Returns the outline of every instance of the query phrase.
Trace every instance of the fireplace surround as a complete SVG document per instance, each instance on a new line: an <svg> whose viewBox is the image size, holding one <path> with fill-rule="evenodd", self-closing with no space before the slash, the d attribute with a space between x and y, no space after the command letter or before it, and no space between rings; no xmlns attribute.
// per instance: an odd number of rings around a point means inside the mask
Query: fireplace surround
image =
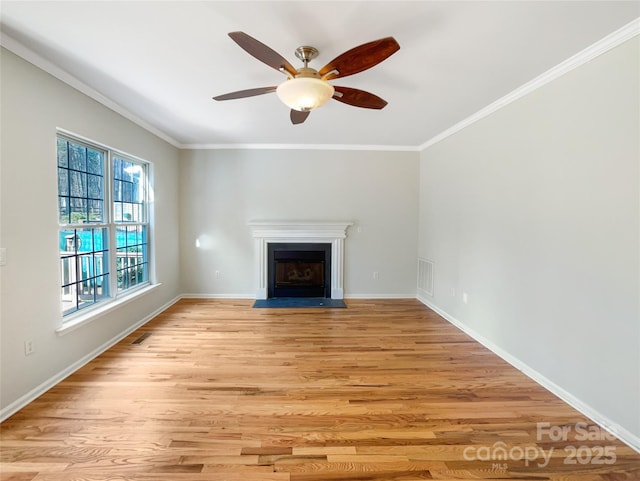
<svg viewBox="0 0 640 481"><path fill-rule="evenodd" d="M330 272L330 287L325 294L330 294L331 299L344 299L343 283L344 279L344 240L347 234L347 229L354 223L341 221L330 222L294 221L283 222L273 221L256 221L248 223L255 241L255 265L257 281L256 299L267 299L269 295L269 244L330 244L330 269L324 272Z"/></svg>

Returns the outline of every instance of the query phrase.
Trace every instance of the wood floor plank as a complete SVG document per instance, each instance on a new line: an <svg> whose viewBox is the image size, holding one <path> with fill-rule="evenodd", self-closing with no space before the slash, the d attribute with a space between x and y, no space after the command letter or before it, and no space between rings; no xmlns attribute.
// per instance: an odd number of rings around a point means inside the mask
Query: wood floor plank
<svg viewBox="0 0 640 481"><path fill-rule="evenodd" d="M251 301L183 299L3 423L0 432L0 481L79 481L83 480L176 481L407 481L427 479L495 479L567 481L621 481L640 480L640 455L616 439L580 439L578 427L604 434L596 425L415 300L349 300L347 309L251 309ZM554 439L538 425L568 430L566 439Z"/></svg>

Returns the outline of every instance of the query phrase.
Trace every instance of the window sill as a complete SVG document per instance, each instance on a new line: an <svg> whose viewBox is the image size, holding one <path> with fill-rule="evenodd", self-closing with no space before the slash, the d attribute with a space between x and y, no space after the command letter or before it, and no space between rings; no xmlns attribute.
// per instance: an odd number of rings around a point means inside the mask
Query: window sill
<svg viewBox="0 0 640 481"><path fill-rule="evenodd" d="M64 324L55 331L58 336L63 336L111 312L116 309L153 291L161 285L161 282L143 287L132 292L99 305L87 311L73 316L64 322Z"/></svg>

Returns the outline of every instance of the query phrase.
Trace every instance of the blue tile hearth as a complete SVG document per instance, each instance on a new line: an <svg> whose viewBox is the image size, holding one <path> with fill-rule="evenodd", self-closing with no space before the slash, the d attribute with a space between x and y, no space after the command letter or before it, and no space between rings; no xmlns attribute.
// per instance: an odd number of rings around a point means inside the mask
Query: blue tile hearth
<svg viewBox="0 0 640 481"><path fill-rule="evenodd" d="M313 297L308 298L306 297L285 297L281 298L271 298L263 300L256 300L253 306L255 308L346 308L346 305L344 301L340 299L336 299Z"/></svg>

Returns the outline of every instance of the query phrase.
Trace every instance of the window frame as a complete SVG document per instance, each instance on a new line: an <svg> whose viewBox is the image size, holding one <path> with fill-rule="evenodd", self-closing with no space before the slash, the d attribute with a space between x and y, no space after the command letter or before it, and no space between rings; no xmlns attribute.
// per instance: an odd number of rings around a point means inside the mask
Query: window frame
<svg viewBox="0 0 640 481"><path fill-rule="evenodd" d="M59 162L57 156L59 139L91 149L103 152L103 201L102 219L98 222L87 222L71 223L71 205L69 205L68 223L61 223L60 204L60 185L57 189L57 240L60 245L62 232L83 229L105 229L108 242L106 247L107 265L102 268L106 272L108 289L100 298L83 307L76 303L72 309L63 310L63 289L65 285L62 250L59 245L58 254L58 264L59 268L58 285L60 299L61 331L92 319L120 304L149 291L157 285L154 277L155 271L155 260L153 254L154 239L152 222L153 210L151 201L153 164L149 161L60 129L56 130L56 180L60 182ZM142 198L137 204L141 212L141 220L116 221L115 211L116 199L114 173L115 158L141 167L142 176ZM118 232L123 228L136 227L145 232L143 252L143 279L128 287L118 288ZM71 198L70 190L67 199Z"/></svg>

